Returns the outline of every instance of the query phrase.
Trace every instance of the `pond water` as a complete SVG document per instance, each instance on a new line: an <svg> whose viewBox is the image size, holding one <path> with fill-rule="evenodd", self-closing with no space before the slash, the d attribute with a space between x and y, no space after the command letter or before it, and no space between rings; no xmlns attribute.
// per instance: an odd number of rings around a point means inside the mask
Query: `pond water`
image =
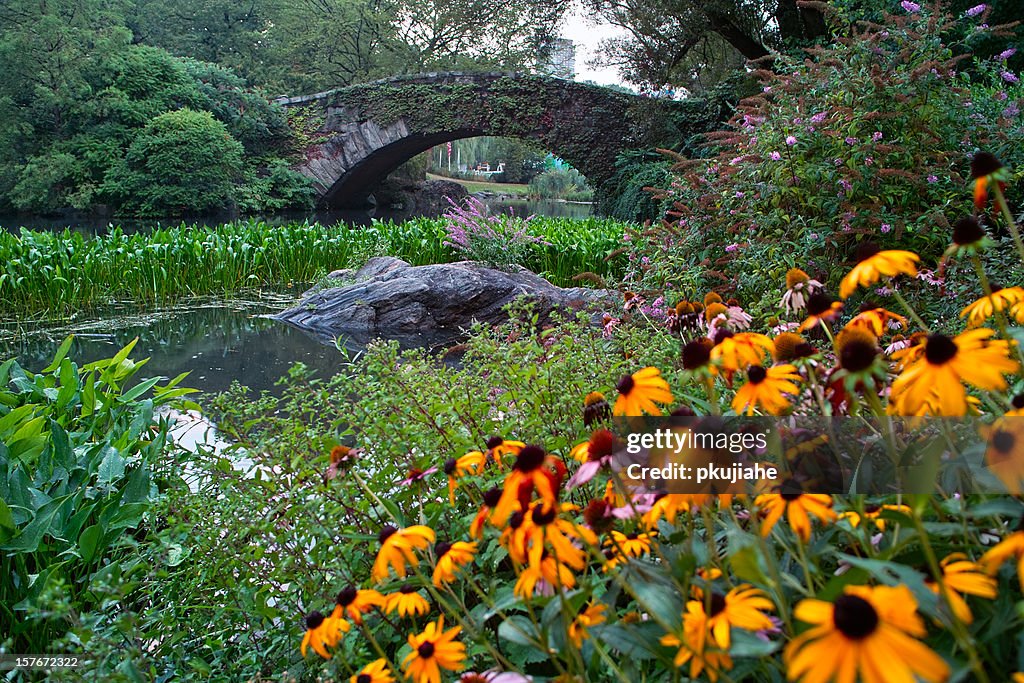
<svg viewBox="0 0 1024 683"><path fill-rule="evenodd" d="M341 348L324 345L301 331L265 316L284 307L285 300L272 299L267 301L213 302L186 308L168 309L142 315L110 315L88 322L67 326L15 331L0 329L0 360L16 357L27 370L38 371L48 365L61 341L70 333L76 335L70 356L79 364L110 357L135 337L139 338L131 356L134 360L151 359L137 377L164 376L170 378L187 371L191 373L183 384L212 392L223 391L235 380L257 391L267 390L276 393L276 383L295 363L301 363L322 378L334 376L347 358L354 358L371 339L350 337L339 340ZM450 344L449 340L420 337L404 337L398 341L402 347L423 346L441 349Z"/></svg>

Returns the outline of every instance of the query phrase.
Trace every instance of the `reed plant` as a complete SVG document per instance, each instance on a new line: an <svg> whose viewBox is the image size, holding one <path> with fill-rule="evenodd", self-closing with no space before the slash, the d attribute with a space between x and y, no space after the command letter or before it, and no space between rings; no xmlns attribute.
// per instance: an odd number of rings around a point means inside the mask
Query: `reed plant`
<svg viewBox="0 0 1024 683"><path fill-rule="evenodd" d="M105 234L91 237L73 231L53 232L22 229L17 234L0 232L0 319L69 317L80 312L125 303L142 307L172 303L198 296L231 296L268 290L281 291L309 286L334 269L360 266L370 256L391 255L419 265L457 261L463 257L447 244L446 220L420 218L401 222L373 222L370 226L326 225L305 222L276 226L259 221L234 222L214 227L179 225L131 235L115 227ZM556 284L569 285L575 275L588 270L604 277L615 277L622 273L624 261L605 260L620 245L625 224L603 219L536 218L529 226L539 239L526 252L521 265L549 277Z"/></svg>

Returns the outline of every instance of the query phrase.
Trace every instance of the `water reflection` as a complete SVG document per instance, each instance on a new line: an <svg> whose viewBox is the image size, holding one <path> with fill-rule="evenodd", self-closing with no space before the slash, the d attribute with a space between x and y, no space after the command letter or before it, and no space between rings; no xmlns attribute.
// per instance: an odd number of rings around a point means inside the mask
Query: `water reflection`
<svg viewBox="0 0 1024 683"><path fill-rule="evenodd" d="M243 302L234 304L219 304L189 309L167 310L143 316L107 317L69 327L14 332L0 328L0 361L13 356L27 369L37 371L48 365L62 339L71 332L76 334L71 357L80 364L109 357L136 336L140 338L131 357L136 360L149 357L150 361L140 373L142 377L162 376L173 377L182 372L192 372L184 384L213 392L225 390L234 379L257 391L275 389L275 383L297 362L303 363L321 377L330 377L338 371L346 356L334 346L325 345L296 329L262 316L280 309L260 302ZM354 357L370 339L342 339L347 354ZM399 340L404 347L440 344L442 340L411 337Z"/></svg>

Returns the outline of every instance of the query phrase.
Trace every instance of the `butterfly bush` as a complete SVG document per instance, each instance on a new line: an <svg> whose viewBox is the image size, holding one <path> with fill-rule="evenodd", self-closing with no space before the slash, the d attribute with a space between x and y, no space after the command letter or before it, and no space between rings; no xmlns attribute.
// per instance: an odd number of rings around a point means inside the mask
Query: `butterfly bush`
<svg viewBox="0 0 1024 683"><path fill-rule="evenodd" d="M493 213L481 200L468 196L462 205L448 198L451 207L445 214L447 235L446 244L462 254L469 260L478 261L492 267L509 270L524 263L532 245L551 245L528 231L533 215L524 218L515 216L510 208L508 213Z"/></svg>
<svg viewBox="0 0 1024 683"><path fill-rule="evenodd" d="M952 18L931 2L922 10L886 15L884 25L861 24L839 32L835 44L811 50L808 61L780 58L776 71L758 71L765 84L760 94L743 100L724 129L707 136L715 154L702 160L677 157L672 181L655 194L668 209L669 219L653 236L653 247L662 252L652 268L634 268L635 290L676 284L682 292L717 286L731 289L743 300L758 300L768 283L796 264L821 280L835 264L848 262L854 244L867 236L884 236L886 247L912 250L930 258L940 254L950 227L945 215L970 211L966 169L970 156L979 149L989 150L1013 168L1024 168L1024 89L1001 55L991 60L974 60L970 54L956 54L943 38L986 16ZM1018 190L1015 176L1008 180L1007 194L1013 200ZM1006 35L1003 27L990 27L984 35ZM740 251L728 248L737 242L749 245Z"/></svg>

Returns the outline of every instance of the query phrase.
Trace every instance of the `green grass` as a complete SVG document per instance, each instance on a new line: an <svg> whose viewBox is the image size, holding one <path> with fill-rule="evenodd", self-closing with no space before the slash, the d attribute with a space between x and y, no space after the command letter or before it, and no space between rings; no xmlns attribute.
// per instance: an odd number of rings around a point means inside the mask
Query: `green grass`
<svg viewBox="0 0 1024 683"><path fill-rule="evenodd" d="M499 194L506 194L518 197L527 197L530 193L530 187L526 184L501 183L467 180L427 173L427 177L431 180L448 180L464 186L469 193L484 192L491 192Z"/></svg>
<svg viewBox="0 0 1024 683"><path fill-rule="evenodd" d="M198 296L229 296L262 291L309 286L334 269L359 266L372 256L392 255L417 265L457 261L462 257L446 244L446 220L420 218L399 223L377 222L367 227L297 223L277 227L255 221L231 223L212 228L184 225L128 236L116 228L105 235L90 238L71 231L55 233L21 229L20 234L0 233L0 320L67 318L80 312L126 302L142 307L167 304ZM522 266L542 274L556 284L569 287L574 276L587 270L612 279L620 277L625 258L604 259L620 246L625 224L605 219L572 219L535 218L529 231L551 244L533 244Z"/></svg>

